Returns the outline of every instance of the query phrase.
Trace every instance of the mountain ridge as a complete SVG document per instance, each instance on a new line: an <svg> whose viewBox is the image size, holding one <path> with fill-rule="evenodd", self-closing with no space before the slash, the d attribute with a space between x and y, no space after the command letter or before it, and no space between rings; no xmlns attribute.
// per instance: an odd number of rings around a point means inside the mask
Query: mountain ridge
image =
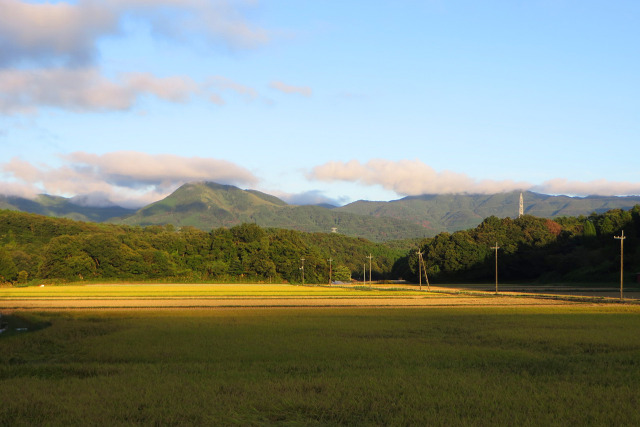
<svg viewBox="0 0 640 427"><path fill-rule="evenodd" d="M133 214L114 222L132 225L160 225L168 223L184 226L192 226L202 229L208 229L238 225L244 222L254 223L262 227L285 228L310 232L331 232L333 228L346 235L362 237L377 241L407 238L408 236L417 237L426 237L430 233L421 226L393 218L379 218L363 216L312 205L290 205L275 196L253 190L243 190L233 186L223 186L213 183L187 183L164 199L142 208Z"/></svg>
<svg viewBox="0 0 640 427"><path fill-rule="evenodd" d="M163 199L136 210L115 206L93 207L84 206L64 197L42 195L33 200L12 196L0 196L0 209L8 209L94 222L109 222L140 226L172 224L176 226L191 226L205 230L221 227L230 227L245 222L254 223L263 227L284 228L310 232L331 232L334 228L340 233L376 241L430 237L444 231L451 232L475 227L487 216L517 217L520 192L485 194L429 194L406 197L390 201L371 201L361 200L339 207L315 205L292 205L272 195L255 190L244 190L235 186L203 181L185 184ZM617 208L628 209L640 203L640 196L593 196L579 197L548 195L526 191L524 197L525 214L548 218L587 215Z"/></svg>
<svg viewBox="0 0 640 427"><path fill-rule="evenodd" d="M103 206L87 206L76 201L83 199L66 198L59 196L54 196L42 194L33 199L16 196L0 195L0 209L5 209L38 214L46 216L57 217L63 217L79 221L94 222L106 222L113 218L117 218L135 213L135 209L130 209L115 205Z"/></svg>

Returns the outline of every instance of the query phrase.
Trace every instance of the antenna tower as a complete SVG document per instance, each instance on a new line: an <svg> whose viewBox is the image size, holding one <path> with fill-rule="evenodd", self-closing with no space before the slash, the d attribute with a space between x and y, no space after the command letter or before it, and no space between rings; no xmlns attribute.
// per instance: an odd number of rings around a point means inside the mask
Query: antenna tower
<svg viewBox="0 0 640 427"><path fill-rule="evenodd" d="M522 217L524 213L523 196L522 192L520 193L519 204L519 212L518 217Z"/></svg>

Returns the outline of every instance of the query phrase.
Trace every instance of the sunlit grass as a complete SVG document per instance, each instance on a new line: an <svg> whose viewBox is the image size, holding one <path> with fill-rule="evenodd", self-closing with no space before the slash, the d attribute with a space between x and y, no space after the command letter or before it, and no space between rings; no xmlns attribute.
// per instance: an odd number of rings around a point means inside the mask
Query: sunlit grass
<svg viewBox="0 0 640 427"><path fill-rule="evenodd" d="M0 406L0 425L70 425L177 424L254 425L277 424L300 425L640 425L640 368L640 309L627 306L546 308L314 309L264 309L105 311L84 311L17 314L35 324L52 326L34 332L0 337L0 379L5 398Z"/></svg>
<svg viewBox="0 0 640 427"><path fill-rule="evenodd" d="M388 290L367 288L360 289L332 286L301 286L282 284L241 284L190 285L174 284L170 285L124 284L106 285L77 285L12 288L0 288L0 299L25 298L161 298L252 297L349 297L357 296L368 297L411 296L428 296L430 293L414 290Z"/></svg>

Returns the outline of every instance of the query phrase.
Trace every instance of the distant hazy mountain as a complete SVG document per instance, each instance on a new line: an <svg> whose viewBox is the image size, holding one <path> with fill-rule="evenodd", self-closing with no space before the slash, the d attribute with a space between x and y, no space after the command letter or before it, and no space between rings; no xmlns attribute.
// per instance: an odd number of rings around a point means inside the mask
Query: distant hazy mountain
<svg viewBox="0 0 640 427"><path fill-rule="evenodd" d="M359 201L340 207L313 205L290 205L274 196L253 190L243 190L231 185L222 185L208 182L186 184L164 199L135 211L116 206L96 207L82 206L81 200L41 195L35 200L0 195L0 209L9 209L86 221L101 222L106 221L140 226L172 224L176 226L192 226L205 230L221 227L230 227L247 221L263 227L275 227L311 232L331 232L334 228L338 233L366 238L375 241L428 237L443 231L453 231L475 227L485 218L492 215L499 217L517 217L519 204L519 192L503 193L491 195L423 195L387 202ZM640 196L624 197L605 197L599 196L579 197L553 196L524 192L524 213L546 218L587 215L593 212L601 213L614 208L628 209L640 203Z"/></svg>
<svg viewBox="0 0 640 427"><path fill-rule="evenodd" d="M334 209L342 212L379 217L391 217L419 224L437 231L453 231L475 227L485 218L492 215L499 217L518 217L520 191L489 195L467 195L463 194L449 195L430 195L414 196L388 202L377 202L359 201ZM619 197L613 196L595 196L581 197L553 196L524 191L524 213L540 217L552 218L562 216L571 216L588 215L593 212L601 213L614 208L628 209L640 203L640 196Z"/></svg>
<svg viewBox="0 0 640 427"><path fill-rule="evenodd" d="M82 198L72 199L62 197L45 195L39 195L34 199L30 199L14 196L6 196L0 195L0 209L5 209L26 212L55 217L63 217L75 220L93 222L104 222L112 218L132 214L135 210L113 205L97 207L93 206L85 206Z"/></svg>
<svg viewBox="0 0 640 427"><path fill-rule="evenodd" d="M166 198L141 209L134 214L116 221L132 225L147 225L171 223L178 226L192 226L207 230L219 227L229 227L246 222L255 223L260 226L292 229L311 232L331 232L334 228L337 232L348 235L364 237L376 241L430 236L433 232L417 224L394 218L380 218L336 211L325 207L308 205L304 206L289 205L285 202L273 196L253 190L242 190L234 186L211 183L191 183L184 185Z"/></svg>

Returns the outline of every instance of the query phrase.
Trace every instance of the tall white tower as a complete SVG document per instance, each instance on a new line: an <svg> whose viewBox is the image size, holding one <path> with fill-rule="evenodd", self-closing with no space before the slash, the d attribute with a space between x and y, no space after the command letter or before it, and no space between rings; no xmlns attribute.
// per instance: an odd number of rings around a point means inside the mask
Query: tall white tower
<svg viewBox="0 0 640 427"><path fill-rule="evenodd" d="M519 201L519 212L518 217L522 217L524 213L523 200L523 195L521 191Z"/></svg>

